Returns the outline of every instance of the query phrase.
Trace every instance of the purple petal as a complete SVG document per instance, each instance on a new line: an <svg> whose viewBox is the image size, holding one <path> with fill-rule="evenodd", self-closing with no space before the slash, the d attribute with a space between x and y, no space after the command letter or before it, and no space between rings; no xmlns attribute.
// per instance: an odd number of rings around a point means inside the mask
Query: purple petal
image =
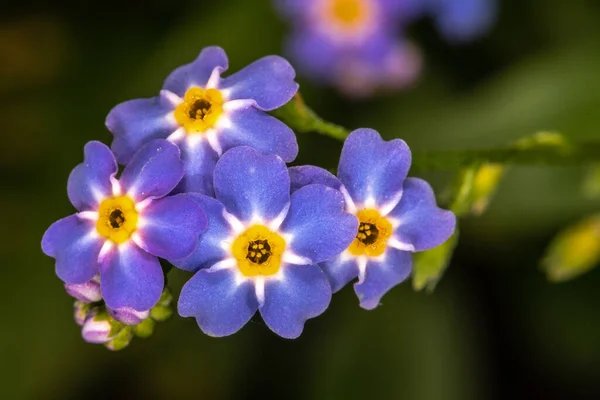
<svg viewBox="0 0 600 400"><path fill-rule="evenodd" d="M119 163L125 165L129 162L135 153L147 143L154 139L165 139L180 127L173 116L175 106L162 95L156 97L144 99L137 99L124 102L116 106L111 110L106 119L106 126L114 137L111 147Z"/></svg>
<svg viewBox="0 0 600 400"><path fill-rule="evenodd" d="M180 152L177 146L165 140L153 140L141 148L134 156L121 175L119 181L124 191L128 193L137 202L150 198L158 198L163 197L170 193L177 186L183 175L184 171L184 167L183 163L180 159Z"/></svg>
<svg viewBox="0 0 600 400"><path fill-rule="evenodd" d="M197 247L199 235L207 228L207 217L199 205L186 193L155 200L142 212L143 225L138 231L144 250L153 255L170 260L177 260L189 256Z"/></svg>
<svg viewBox="0 0 600 400"><path fill-rule="evenodd" d="M236 283L235 272L231 270L219 270L215 271L205 270L200 270L183 286L178 303L179 314L184 317L194 317L202 331L208 335L218 337L230 335L236 332L244 326L254 314L258 307L254 286L251 281L246 281L240 284Z"/></svg>
<svg viewBox="0 0 600 400"><path fill-rule="evenodd" d="M199 55L193 62L177 68L168 76L163 85L163 89L168 90L182 97L189 88L194 87L205 87L208 80L215 68L219 68L220 72L227 70L228 66L228 59L226 53L222 48L215 46L211 46L203 49Z"/></svg>
<svg viewBox="0 0 600 400"><path fill-rule="evenodd" d="M133 243L129 242L112 250L104 257L100 269L102 294L107 306L114 309L129 307L139 311L144 311L152 308L158 301L162 293L164 284L164 277L162 269L156 257L151 255Z"/></svg>
<svg viewBox="0 0 600 400"><path fill-rule="evenodd" d="M404 141L397 139L387 142L382 139L377 131L370 129L357 129L351 133L344 144L338 168L338 177L348 191L353 200L360 205L370 198L374 199L377 205L387 204L398 199L401 194L403 182L410 168L411 158L410 150Z"/></svg>
<svg viewBox="0 0 600 400"><path fill-rule="evenodd" d="M45 233L42 240L42 249L45 254L56 259L56 273L60 279L67 283L74 284L81 284L91 280L98 271L98 256L104 241L99 238L95 231L95 223L89 220L81 219L75 214L53 223Z"/></svg>
<svg viewBox="0 0 600 400"><path fill-rule="evenodd" d="M189 196L200 205L206 214L207 220L207 229L199 238L198 246L194 252L188 257L182 260L176 260L171 262L177 267L188 271L196 271L202 268L209 267L222 260L229 257L228 251L224 249L222 243L227 240L233 233L229 224L223 216L224 206L218 201L205 195L190 193Z"/></svg>
<svg viewBox="0 0 600 400"><path fill-rule="evenodd" d="M392 288L405 280L410 274L412 267L412 253L398 250L389 247L382 257L377 259L370 258L367 264L365 278L363 282L354 284L355 291L360 301L360 306L365 309L370 310L376 308L379 304L382 297L386 293Z"/></svg>
<svg viewBox="0 0 600 400"><path fill-rule="evenodd" d="M394 229L393 237L402 243L414 246L415 251L427 250L438 246L445 242L454 232L456 224L456 216L450 211L441 209L436 204L435 194L430 186L426 181L416 178L409 178L405 180L402 198L400 202L389 215L399 220L401 225Z"/></svg>
<svg viewBox="0 0 600 400"><path fill-rule="evenodd" d="M297 255L308 258L315 264L329 259L339 254L351 244L356 235L358 228L358 221L356 217L344 211L344 199L339 191L322 185L315 184L303 187L295 192L291 197L291 205L287 215L281 227L281 231L292 236L292 241L288 245L291 251Z"/></svg>
<svg viewBox="0 0 600 400"><path fill-rule="evenodd" d="M341 182L332 173L322 168L310 165L303 166L291 167L288 170L290 176L291 188L291 194L302 187L312 184L321 184L337 190L340 190Z"/></svg>
<svg viewBox="0 0 600 400"><path fill-rule="evenodd" d="M197 142L185 140L178 143L181 150L181 158L185 166L185 170L183 178L175 191L182 192L195 192L205 194L210 196L214 196L213 179L214 168L218 160L219 156L212 148L206 139L204 138Z"/></svg>
<svg viewBox="0 0 600 400"><path fill-rule="evenodd" d="M333 78L337 69L338 60L341 55L339 47L334 46L334 44L322 34L310 29L302 29L293 34L288 41L287 46L287 53L289 53L295 62L295 64L300 71L317 79L326 81Z"/></svg>
<svg viewBox="0 0 600 400"><path fill-rule="evenodd" d="M240 146L250 146L264 154L274 154L279 156L286 162L290 162L294 160L298 153L298 146L294 132L284 123L264 112L259 110L249 104L247 107L233 111L227 116L232 124L219 130L218 139L223 151Z"/></svg>
<svg viewBox="0 0 600 400"><path fill-rule="evenodd" d="M118 169L115 159L110 149L102 143L97 141L91 141L86 144L84 148L84 162L75 167L69 176L67 188L69 198L74 207L79 211L90 210L96 210L103 199L112 195L111 177L115 175Z"/></svg>
<svg viewBox="0 0 600 400"><path fill-rule="evenodd" d="M88 281L83 283L77 284L73 284L65 283L65 289L68 294L73 297L77 299L86 303L98 302L98 301L102 300L102 297L100 288L99 277L95 276L95 277Z"/></svg>
<svg viewBox="0 0 600 400"><path fill-rule="evenodd" d="M319 264L329 281L332 288L332 292L334 293L340 290L358 276L359 272L358 265L355 257L340 255L333 259Z"/></svg>
<svg viewBox="0 0 600 400"><path fill-rule="evenodd" d="M317 265L306 265L302 266L285 266L282 279L266 280L265 285L265 296L264 305L259 309L264 321L272 331L281 336L290 339L297 338L302 332L306 320L313 318L323 313L327 308L330 302L332 294L327 278Z"/></svg>
<svg viewBox="0 0 600 400"><path fill-rule="evenodd" d="M228 91L228 100L247 99L255 100L257 107L263 110L268 111L278 108L285 104L295 95L298 90L298 84L294 81L295 75L295 71L288 61L281 57L277 56L267 56L256 61L234 74L222 80L220 89Z"/></svg>
<svg viewBox="0 0 600 400"><path fill-rule="evenodd" d="M237 147L226 152L217 163L214 173L214 182L216 197L225 207L227 211L242 221L250 221L255 216L259 216L269 221L275 218L288 206L290 198L289 190L290 186L289 177L285 163L279 157L272 155L263 155L249 147Z"/></svg>

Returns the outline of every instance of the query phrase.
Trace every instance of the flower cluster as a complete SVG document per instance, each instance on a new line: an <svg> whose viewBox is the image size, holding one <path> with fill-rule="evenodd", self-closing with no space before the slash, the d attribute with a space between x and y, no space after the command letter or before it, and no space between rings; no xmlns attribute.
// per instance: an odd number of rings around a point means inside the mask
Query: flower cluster
<svg viewBox="0 0 600 400"><path fill-rule="evenodd" d="M110 348L120 348L132 338L132 332L144 337L150 324L165 314L165 277L160 258L181 269L195 273L182 289L178 302L179 315L195 318L202 331L214 337L235 333L258 312L270 330L285 338L299 337L306 321L326 311L333 293L358 277L355 289L363 309L375 308L384 294L407 277L411 270L411 253L438 246L450 237L456 224L454 215L437 207L432 189L425 181L406 177L412 160L408 146L401 139L385 142L374 130L360 129L349 135L342 152L337 177L315 166L287 167L299 151L294 133L285 124L266 113L287 103L297 93L294 68L284 59L276 56L264 57L238 72L222 78L228 59L220 47L205 48L194 62L176 69L166 80L157 98L132 100L118 105L108 114L106 125L114 136L111 149L95 140L85 146L83 163L74 168L67 183L68 195L77 213L53 223L42 238L43 252L56 259L56 273L76 299L76 316L86 341L106 344Z"/></svg>
<svg viewBox="0 0 600 400"><path fill-rule="evenodd" d="M403 32L410 22L424 16L433 18L440 32L451 42L463 42L482 34L491 24L495 14L495 0L275 0L281 14L288 18L293 26L293 31L287 43L288 52L304 73L321 82L332 84L348 95L357 96L368 96L375 90L400 88L410 84L418 77L421 69L421 57L417 47L407 40Z"/></svg>

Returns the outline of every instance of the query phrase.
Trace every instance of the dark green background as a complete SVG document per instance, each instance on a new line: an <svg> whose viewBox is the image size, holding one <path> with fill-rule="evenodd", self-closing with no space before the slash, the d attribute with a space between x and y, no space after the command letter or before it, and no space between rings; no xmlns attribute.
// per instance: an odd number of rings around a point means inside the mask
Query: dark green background
<svg viewBox="0 0 600 400"><path fill-rule="evenodd" d="M82 145L95 138L110 144L111 137L104 127L104 118L112 106L129 98L156 96L163 80L174 67L192 60L204 45L220 45L228 51L232 72L263 55L280 53L287 28L267 1L178 1L27 2L8 0L0 4L0 105L1 251L0 399L157 398L248 399L257 398L316 399L516 399L535 398L600 399L600 271L594 271L570 283L551 285L537 266L546 244L560 228L599 208L600 200L585 199L580 190L585 168L512 168L486 216L463 221L462 240L448 273L432 295L413 292L408 282L389 293L379 309L369 312L360 309L350 286L335 296L327 313L308 323L300 340L288 341L273 335L259 319L232 337L216 339L203 335L192 319L174 318L158 327L151 340L135 340L129 348L117 354L83 342L72 317L72 303L54 273L53 261L39 250L42 233L53 221L74 212L66 196L67 173L83 159ZM401 137L415 149L480 147L500 145L540 130L559 130L574 140L600 138L600 4L594 0L503 0L498 22L489 35L467 46L454 47L444 43L428 20L409 27L409 35L421 45L427 66L420 82L410 90L369 101L350 102L300 77L302 92L311 107L328 119L351 128L372 126L386 137ZM300 136L300 162L335 168L341 144L329 138L307 134ZM172 281L176 293L189 274L173 270ZM450 176L442 173L428 176L439 189Z"/></svg>

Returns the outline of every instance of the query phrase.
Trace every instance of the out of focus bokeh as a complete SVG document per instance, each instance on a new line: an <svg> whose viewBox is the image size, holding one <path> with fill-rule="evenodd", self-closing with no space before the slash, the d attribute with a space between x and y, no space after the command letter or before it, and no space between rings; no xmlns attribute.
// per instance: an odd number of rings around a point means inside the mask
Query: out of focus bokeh
<svg viewBox="0 0 600 400"><path fill-rule="evenodd" d="M245 1L122 0L57 2L4 0L0 6L0 121L3 142L0 148L1 205L2 315L0 326L0 398L5 399L198 399L247 399L275 397L289 399L548 399L600 399L600 270L595 270L565 283L551 283L538 265L550 241L561 229L600 209L600 199L588 196L582 188L589 168L510 168L484 216L462 220L460 242L450 267L433 293L415 292L408 281L385 295L382 306L371 312L360 309L350 285L337 294L326 314L308 322L300 339L291 341L276 337L258 318L232 337L217 339L203 335L193 319L173 318L158 325L151 339L136 339L120 353L85 343L73 319L72 302L54 273L54 261L42 253L39 240L51 222L74 212L65 194L68 172L83 159L83 145L90 140L112 141L103 121L111 107L128 99L155 96L171 70L194 59L204 46L219 45L228 52L232 72L267 54L282 54L291 27L268 0ZM385 138L401 137L415 150L496 147L541 130L560 131L573 141L600 139L600 3L595 0L500 0L494 26L470 43L447 42L429 16L408 25L404 35L419 47L424 67L417 82L401 91L360 99L349 99L300 75L301 92L306 102L324 118L349 128L370 127L379 130ZM335 169L342 143L316 134L299 134L300 155L297 161ZM169 278L175 297L190 274L173 269ZM453 175L442 172L426 176L440 192Z"/></svg>

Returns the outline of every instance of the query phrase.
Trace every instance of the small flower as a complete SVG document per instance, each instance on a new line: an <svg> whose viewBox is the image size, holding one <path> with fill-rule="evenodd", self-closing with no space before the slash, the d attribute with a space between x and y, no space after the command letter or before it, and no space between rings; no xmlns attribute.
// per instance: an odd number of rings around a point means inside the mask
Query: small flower
<svg viewBox="0 0 600 400"><path fill-rule="evenodd" d="M251 146L265 154L277 154L286 162L292 162L299 150L293 131L280 121L265 112L278 108L288 102L298 90L298 84L294 81L295 71L285 59L277 56L268 56L225 78L220 76L228 67L228 60L224 50L218 47L206 47L196 60L173 71L165 81L158 97L126 101L113 108L107 117L106 124L114 136L112 147L119 163L127 164L135 152L144 144L153 139L164 138L178 145L185 165L185 174L180 186L181 190L213 195L212 172L216 161L223 152L237 146Z"/></svg>
<svg viewBox="0 0 600 400"><path fill-rule="evenodd" d="M301 334L305 321L323 313L330 302L331 288L325 275L316 264L336 256L352 242L357 228L357 219L343 211L344 203L343 197L338 191L322 185L307 185L290 196L290 178L284 162L280 157L263 155L248 147L237 147L224 154L215 167L214 180L216 199L198 194L193 197L206 211L209 219L207 232L201 236L198 248L189 258L176 264L181 269L197 272L183 287L178 304L179 314L185 317L195 317L202 331L212 336L227 336L241 329L258 310L271 330L284 338L295 338Z"/></svg>
<svg viewBox="0 0 600 400"><path fill-rule="evenodd" d="M69 295L79 300L84 303L90 303L97 302L102 300L102 296L100 288L100 280L99 275L95 275L93 278L86 282L78 284L73 284L65 283L65 289Z"/></svg>
<svg viewBox="0 0 600 400"><path fill-rule="evenodd" d="M42 249L48 255L56 259L56 272L59 278L69 285L85 285L99 273L101 294L108 308L117 309L127 307L139 311L149 310L157 303L163 291L164 281L163 272L157 257L173 260L185 258L196 249L199 234L206 228L206 217L201 207L186 194L167 196L181 180L184 167L179 157L179 151L176 146L164 140L156 140L147 144L135 155L117 180L117 164L109 148L100 142L91 142L85 145L85 161L73 170L68 180L68 194L72 203L79 212L56 222L46 231L42 240Z"/></svg>
<svg viewBox="0 0 600 400"><path fill-rule="evenodd" d="M434 194L427 182L414 178L406 178L411 162L410 150L404 141L397 139L386 143L375 130L359 129L350 134L344 145L338 168L339 181L331 173L316 167L308 166L289 168L293 191L314 184L324 184L339 190L343 193L347 212L355 214L359 221L353 242L335 259L321 263L335 293L358 276L358 282L353 286L359 298L361 307L368 309L376 308L384 294L409 276L412 266L412 252L431 249L445 242L454 232L456 219L453 213L437 207Z"/></svg>

